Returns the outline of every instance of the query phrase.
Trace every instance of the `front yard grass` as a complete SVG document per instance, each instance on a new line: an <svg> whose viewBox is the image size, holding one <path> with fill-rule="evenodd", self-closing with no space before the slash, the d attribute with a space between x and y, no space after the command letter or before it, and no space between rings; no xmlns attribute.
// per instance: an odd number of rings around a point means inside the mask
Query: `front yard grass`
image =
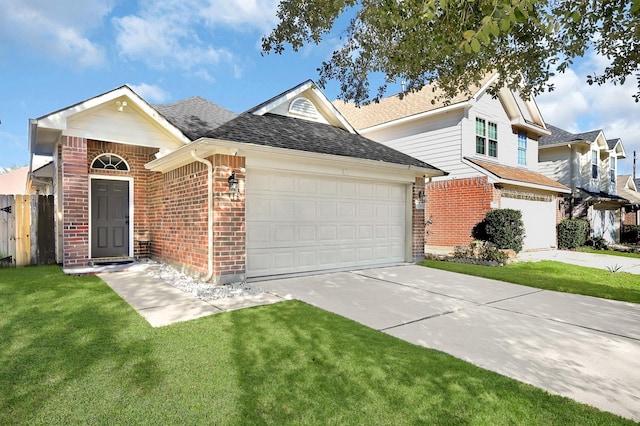
<svg viewBox="0 0 640 426"><path fill-rule="evenodd" d="M543 289L591 296L635 303L640 303L640 275L621 272L614 273L607 270L583 267L552 261L526 262L517 262L501 267L496 267L432 260L427 260L421 264L428 267L477 276Z"/></svg>
<svg viewBox="0 0 640 426"><path fill-rule="evenodd" d="M581 247L575 250L589 253L609 255L623 257L640 259L640 253L632 252L626 252L614 250L597 250L590 247Z"/></svg>
<svg viewBox="0 0 640 426"><path fill-rule="evenodd" d="M521 383L477 367L437 351L415 346L338 316L296 301L226 313L155 329L97 277L71 277L63 275L58 267L33 267L0 271L0 424L217 424L221 425L272 424L452 424L526 424L591 425L628 424L632 422Z"/></svg>

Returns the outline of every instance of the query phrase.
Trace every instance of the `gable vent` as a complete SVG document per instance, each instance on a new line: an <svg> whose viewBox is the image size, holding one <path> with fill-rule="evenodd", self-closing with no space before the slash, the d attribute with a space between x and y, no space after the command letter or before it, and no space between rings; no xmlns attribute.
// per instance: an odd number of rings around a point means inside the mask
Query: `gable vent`
<svg viewBox="0 0 640 426"><path fill-rule="evenodd" d="M293 100L290 104L289 109L289 113L299 115L310 118L317 119L319 115L317 110L314 104L307 98L300 97Z"/></svg>

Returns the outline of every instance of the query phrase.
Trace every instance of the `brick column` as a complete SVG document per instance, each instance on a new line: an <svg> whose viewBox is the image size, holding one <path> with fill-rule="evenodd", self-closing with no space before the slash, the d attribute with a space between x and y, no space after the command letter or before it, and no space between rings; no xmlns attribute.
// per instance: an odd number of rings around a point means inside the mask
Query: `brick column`
<svg viewBox="0 0 640 426"><path fill-rule="evenodd" d="M86 266L89 261L89 184L87 164L87 141L83 138L62 136L60 147L61 151L63 231L63 267L77 267Z"/></svg>
<svg viewBox="0 0 640 426"><path fill-rule="evenodd" d="M413 236L412 241L412 257L414 262L417 263L424 261L425 255L425 227L426 223L425 216L425 209L424 204L420 205L415 200L421 201L421 197L425 192L425 181L424 177L417 177L413 186L411 205L412 205L412 232Z"/></svg>
<svg viewBox="0 0 640 426"><path fill-rule="evenodd" d="M245 280L246 266L245 195L245 158L241 157L216 154L212 160L215 169L214 182L214 199L213 203L214 215L213 243L214 251L214 270L213 283L222 284L241 281ZM239 194L230 196L228 179L233 170L239 182Z"/></svg>

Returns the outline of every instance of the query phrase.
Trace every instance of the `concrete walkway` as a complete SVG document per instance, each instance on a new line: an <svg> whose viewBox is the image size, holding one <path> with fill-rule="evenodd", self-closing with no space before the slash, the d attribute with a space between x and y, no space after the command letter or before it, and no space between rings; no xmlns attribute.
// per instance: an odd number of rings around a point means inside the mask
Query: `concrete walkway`
<svg viewBox="0 0 640 426"><path fill-rule="evenodd" d="M240 296L217 299L206 302L167 284L147 274L143 265L136 265L125 271L98 274L98 276L104 281L154 327L170 325L175 323L199 318L223 312L279 302L284 299L272 294L266 293L249 296Z"/></svg>
<svg viewBox="0 0 640 426"><path fill-rule="evenodd" d="M589 267L610 270L615 269L619 272L626 272L636 274L640 274L640 258L633 258L593 253L563 250L546 250L544 251L522 252L518 254L516 261L530 261L549 260Z"/></svg>
<svg viewBox="0 0 640 426"><path fill-rule="evenodd" d="M474 364L546 390L636 420L640 420L640 305L548 291L412 265L259 282L262 288L288 299L298 299L415 344L437 349Z"/></svg>

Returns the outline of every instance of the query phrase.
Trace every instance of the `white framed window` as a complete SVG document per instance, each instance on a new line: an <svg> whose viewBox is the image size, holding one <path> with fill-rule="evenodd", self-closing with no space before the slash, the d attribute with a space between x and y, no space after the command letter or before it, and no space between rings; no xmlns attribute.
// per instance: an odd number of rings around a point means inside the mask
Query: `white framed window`
<svg viewBox="0 0 640 426"><path fill-rule="evenodd" d="M523 133L519 133L518 136L518 164L521 165L526 165L527 163L527 135Z"/></svg>
<svg viewBox="0 0 640 426"><path fill-rule="evenodd" d="M616 157L611 156L610 159L610 181L613 183L617 182L616 181Z"/></svg>
<svg viewBox="0 0 640 426"><path fill-rule="evenodd" d="M592 150L591 153L591 175L592 179L597 179L598 177L598 151L596 150Z"/></svg>
<svg viewBox="0 0 640 426"><path fill-rule="evenodd" d="M115 154L102 154L94 159L91 165L91 169L102 170L109 170L128 171L130 170L129 166L125 160L121 157Z"/></svg>
<svg viewBox="0 0 640 426"><path fill-rule="evenodd" d="M481 118L476 118L476 153L493 157L497 157L497 141L498 137L497 124Z"/></svg>

